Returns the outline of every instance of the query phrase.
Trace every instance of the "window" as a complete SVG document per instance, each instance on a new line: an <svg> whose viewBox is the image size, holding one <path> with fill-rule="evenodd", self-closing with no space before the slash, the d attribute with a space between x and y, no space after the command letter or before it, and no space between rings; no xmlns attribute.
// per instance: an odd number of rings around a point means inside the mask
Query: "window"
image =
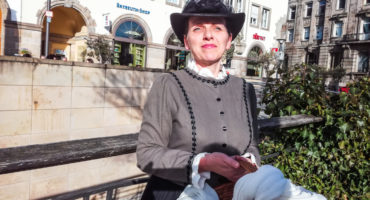
<svg viewBox="0 0 370 200"><path fill-rule="evenodd" d="M115 36L113 62L115 64L125 65L128 66L145 67L146 49L146 35L144 29L137 23L133 21L126 21L121 23L115 31Z"/></svg>
<svg viewBox="0 0 370 200"><path fill-rule="evenodd" d="M319 2L319 6L318 15L324 15L325 13L326 4L326 0L322 0Z"/></svg>
<svg viewBox="0 0 370 200"><path fill-rule="evenodd" d="M360 37L361 40L369 40L370 38L370 17L366 17L368 18L364 18L362 21L362 33Z"/></svg>
<svg viewBox="0 0 370 200"><path fill-rule="evenodd" d="M251 15L250 20L250 24L253 25L257 26L258 24L258 23L259 7L254 5L252 5Z"/></svg>
<svg viewBox="0 0 370 200"><path fill-rule="evenodd" d="M318 26L316 27L317 31L316 36L316 40L322 40L323 38L323 26Z"/></svg>
<svg viewBox="0 0 370 200"><path fill-rule="evenodd" d="M233 7L233 0L226 0L225 3L227 5L231 7Z"/></svg>
<svg viewBox="0 0 370 200"><path fill-rule="evenodd" d="M267 29L269 28L269 22L270 10L263 8L262 13L262 20L261 27Z"/></svg>
<svg viewBox="0 0 370 200"><path fill-rule="evenodd" d="M365 4L370 4L370 0L365 0Z"/></svg>
<svg viewBox="0 0 370 200"><path fill-rule="evenodd" d="M305 27L304 30L303 40L309 40L310 31L310 27Z"/></svg>
<svg viewBox="0 0 370 200"><path fill-rule="evenodd" d="M308 3L306 5L306 17L310 17L312 14L312 2Z"/></svg>
<svg viewBox="0 0 370 200"><path fill-rule="evenodd" d="M346 0L337 0L337 9L344 9L345 8Z"/></svg>
<svg viewBox="0 0 370 200"><path fill-rule="evenodd" d="M290 7L289 10L289 20L294 20L295 19L296 7L294 6L295 7Z"/></svg>
<svg viewBox="0 0 370 200"><path fill-rule="evenodd" d="M343 52L335 52L331 54L331 69L334 69L342 66L343 56Z"/></svg>
<svg viewBox="0 0 370 200"><path fill-rule="evenodd" d="M294 36L294 29L289 29L288 31L288 35L287 42L293 42Z"/></svg>
<svg viewBox="0 0 370 200"><path fill-rule="evenodd" d="M237 11L238 13L243 12L242 7L243 9L242 4L242 0L237 0Z"/></svg>
<svg viewBox="0 0 370 200"><path fill-rule="evenodd" d="M333 32L333 37L340 37L342 36L343 22L339 21L337 22L335 22Z"/></svg>
<svg viewBox="0 0 370 200"><path fill-rule="evenodd" d="M166 0L166 3L178 6L180 6L180 0Z"/></svg>
<svg viewBox="0 0 370 200"><path fill-rule="evenodd" d="M359 53L358 68L358 72L369 72L369 53L367 52L361 52Z"/></svg>
<svg viewBox="0 0 370 200"><path fill-rule="evenodd" d="M177 37L175 34L172 34L167 41L166 49L165 68L165 69L169 69L178 70L183 68L186 67L187 63L186 61L189 55L189 51L187 51L182 43Z"/></svg>

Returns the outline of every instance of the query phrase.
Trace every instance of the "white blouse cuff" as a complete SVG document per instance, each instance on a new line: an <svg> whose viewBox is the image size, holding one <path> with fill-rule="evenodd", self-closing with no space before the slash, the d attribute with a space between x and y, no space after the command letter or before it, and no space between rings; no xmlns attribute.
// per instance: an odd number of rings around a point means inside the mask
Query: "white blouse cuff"
<svg viewBox="0 0 370 200"><path fill-rule="evenodd" d="M210 172L203 172L199 173L198 171L199 163L202 157L203 158L207 153L200 153L194 157L192 165L192 172L191 176L192 184L193 186L199 189L203 189L205 182L208 179L210 179Z"/></svg>
<svg viewBox="0 0 370 200"><path fill-rule="evenodd" d="M252 162L253 163L257 165L258 166L256 162L256 160L255 156L251 153L248 152L243 155L241 156L245 158L250 158Z"/></svg>

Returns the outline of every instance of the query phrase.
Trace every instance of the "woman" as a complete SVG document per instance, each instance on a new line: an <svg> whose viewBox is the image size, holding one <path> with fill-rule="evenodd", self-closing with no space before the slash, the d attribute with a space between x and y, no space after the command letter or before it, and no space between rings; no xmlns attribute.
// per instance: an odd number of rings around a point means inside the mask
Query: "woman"
<svg viewBox="0 0 370 200"><path fill-rule="evenodd" d="M255 162L259 164L260 158L257 146L258 141L255 91L252 85L247 83L242 79L227 75L221 64L221 58L225 51L230 48L232 40L236 37L243 25L245 17L244 13L233 14L231 9L219 0L190 0L181 13L175 13L171 15L171 24L174 31L177 36L191 53L191 58L186 69L159 77L153 84L144 109L142 126L139 135L137 150L137 158L139 168L152 175L145 189L142 199L177 199L188 183L198 188L203 188L206 181L212 188L229 181L236 182L240 177L247 173L245 169L240 166L238 160L247 160L240 155L247 155Z"/></svg>

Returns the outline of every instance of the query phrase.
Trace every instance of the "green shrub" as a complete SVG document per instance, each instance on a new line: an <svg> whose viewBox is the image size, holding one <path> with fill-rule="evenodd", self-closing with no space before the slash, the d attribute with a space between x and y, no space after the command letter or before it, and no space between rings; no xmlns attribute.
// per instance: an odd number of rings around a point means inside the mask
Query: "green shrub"
<svg viewBox="0 0 370 200"><path fill-rule="evenodd" d="M310 66L302 64L278 73L282 79L276 80L268 78L264 93L263 101L266 105L265 113L273 117L300 114L307 114L323 117L323 122L290 129L279 130L273 138L265 138L260 145L262 155L280 152L278 157L265 161L265 163L272 163L283 171L283 173L295 183L313 191L320 193L330 199L370 199L369 181L370 177L369 155L370 139L369 135L370 123L370 78L363 78L348 85L349 93L343 93L338 94L326 92L324 85L324 72L317 66Z"/></svg>

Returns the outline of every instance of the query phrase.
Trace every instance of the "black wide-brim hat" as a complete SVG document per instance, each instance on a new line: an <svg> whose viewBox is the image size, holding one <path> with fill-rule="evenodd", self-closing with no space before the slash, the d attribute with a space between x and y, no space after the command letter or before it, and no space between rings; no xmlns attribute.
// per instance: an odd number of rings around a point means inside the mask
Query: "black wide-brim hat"
<svg viewBox="0 0 370 200"><path fill-rule="evenodd" d="M234 40L242 28L244 23L245 17L245 13L233 13L232 8L226 5L220 0L189 0L183 9L182 13L172 13L170 16L171 25L174 32L180 41L184 43L184 37L189 17L195 16L202 17L223 17L226 21L226 26L229 32L232 33L232 40Z"/></svg>

